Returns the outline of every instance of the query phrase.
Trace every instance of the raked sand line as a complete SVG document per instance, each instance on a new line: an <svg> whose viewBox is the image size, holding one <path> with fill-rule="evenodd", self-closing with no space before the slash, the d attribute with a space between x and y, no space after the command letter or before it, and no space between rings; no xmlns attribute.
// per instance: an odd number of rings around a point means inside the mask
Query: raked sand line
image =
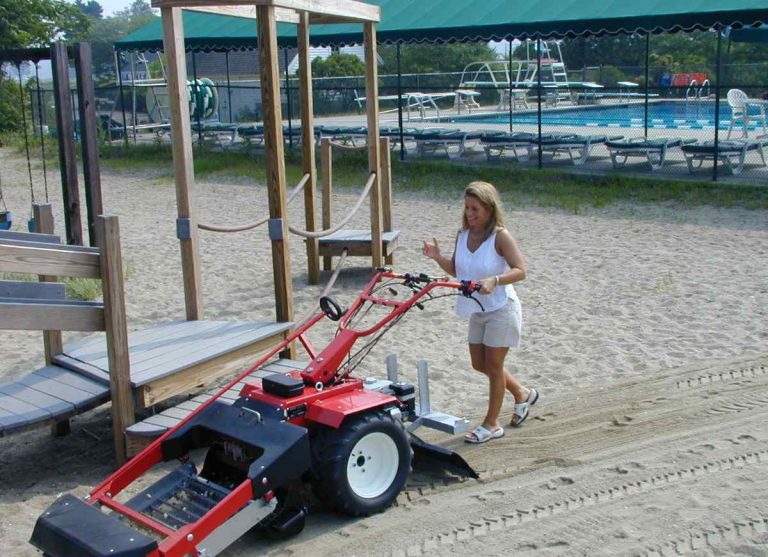
<svg viewBox="0 0 768 557"><path fill-rule="evenodd" d="M482 538L486 547L496 531L523 528L530 545L545 548L547 537L537 535L538 530L551 530L551 539L559 539L563 550L592 547L579 541L586 531L599 532L597 526L583 522L614 514L613 506L621 509L662 499L668 507L696 487L714 494L720 480L748 475L758 481L768 470L768 436L748 433L760 430L768 415L768 356L754 359L735 359L708 365L691 366L645 380L620 384L606 390L588 389L538 408L546 417L484 447L469 446L462 451L471 463L486 466L480 481L455 481L417 470L397 506L382 515L335 525L332 533L318 534L327 517L309 529L316 554L354 553L351 538L358 537L362 548L377 542L367 536L401 537L401 543L383 541L378 544L381 551L361 554L407 555L440 554L455 545L464 546ZM693 523L671 541L649 543L629 534L625 544L640 554L666 551L678 544L687 547L720 543L733 531L749 536L759 535L765 527L768 508L739 510L735 505L714 524ZM302 535L289 545L264 547L271 554L301 554L307 547ZM440 507L448 499L454 512L440 513ZM563 535L574 528L582 534ZM714 487L703 489L708 480Z"/></svg>

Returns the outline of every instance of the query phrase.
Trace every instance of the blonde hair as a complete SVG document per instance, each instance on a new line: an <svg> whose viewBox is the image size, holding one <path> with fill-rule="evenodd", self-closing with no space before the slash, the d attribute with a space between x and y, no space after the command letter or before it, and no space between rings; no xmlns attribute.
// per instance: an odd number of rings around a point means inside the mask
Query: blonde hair
<svg viewBox="0 0 768 557"><path fill-rule="evenodd" d="M473 181L464 189L464 197L470 196L478 200L489 212L490 216L488 224L484 234L484 238L488 237L498 228L505 228L505 217L501 202L496 189L492 184L482 181ZM465 209L462 212L462 229L466 231L469 227Z"/></svg>

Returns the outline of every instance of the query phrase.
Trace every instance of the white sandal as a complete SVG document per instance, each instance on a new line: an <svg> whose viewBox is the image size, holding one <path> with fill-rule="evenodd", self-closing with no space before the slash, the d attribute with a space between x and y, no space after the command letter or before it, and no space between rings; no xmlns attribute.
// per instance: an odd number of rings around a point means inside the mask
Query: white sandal
<svg viewBox="0 0 768 557"><path fill-rule="evenodd" d="M510 427L519 427L525 421L529 414L529 406L533 406L539 399L539 393L533 388L529 388L529 394L525 402L514 404L513 419L510 423ZM517 420L514 420L516 416Z"/></svg>
<svg viewBox="0 0 768 557"><path fill-rule="evenodd" d="M492 431L481 424L474 428L472 432L466 436L465 435L464 441L468 443L479 444L487 442L493 439L504 437L504 429L500 426Z"/></svg>

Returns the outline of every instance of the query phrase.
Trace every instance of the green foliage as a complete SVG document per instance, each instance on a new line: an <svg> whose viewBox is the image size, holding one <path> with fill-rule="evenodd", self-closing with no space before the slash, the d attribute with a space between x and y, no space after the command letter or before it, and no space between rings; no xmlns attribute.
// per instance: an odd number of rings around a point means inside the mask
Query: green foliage
<svg viewBox="0 0 768 557"><path fill-rule="evenodd" d="M103 18L103 9L101 5L95 0L76 0L75 5L81 12L87 16L97 19Z"/></svg>
<svg viewBox="0 0 768 557"><path fill-rule="evenodd" d="M103 18L91 18L91 30L86 39L91 42L92 54L92 62L95 71L114 74L114 65L113 48L115 42L151 21L156 17L152 11L151 7L146 0L134 0L132 4L127 8L118 12L114 16Z"/></svg>
<svg viewBox="0 0 768 557"><path fill-rule="evenodd" d="M340 53L335 53L326 59L317 58L312 61L312 73L313 77L335 77L358 76L365 74L365 64L355 55Z"/></svg>
<svg viewBox="0 0 768 557"><path fill-rule="evenodd" d="M405 74L414 73L460 72L468 64L472 62L496 60L497 54L485 43L457 43L455 44L419 44L405 45L401 47L401 72ZM397 55L396 46L384 45L378 50L383 62L380 73L397 73Z"/></svg>
<svg viewBox="0 0 768 557"><path fill-rule="evenodd" d="M93 278L63 277L58 281L65 285L66 298L70 300L89 301L98 299L102 296L101 281ZM23 282L37 282L37 277L28 274L20 273L0 273L0 280Z"/></svg>
<svg viewBox="0 0 768 557"><path fill-rule="evenodd" d="M14 132L18 132L22 130L22 121L21 114L19 110L19 95L18 82L12 79L7 78L0 74L0 133Z"/></svg>
<svg viewBox="0 0 768 557"><path fill-rule="evenodd" d="M89 20L77 7L62 0L0 0L0 49L24 48L44 46L62 35L68 39L80 39L89 28Z"/></svg>

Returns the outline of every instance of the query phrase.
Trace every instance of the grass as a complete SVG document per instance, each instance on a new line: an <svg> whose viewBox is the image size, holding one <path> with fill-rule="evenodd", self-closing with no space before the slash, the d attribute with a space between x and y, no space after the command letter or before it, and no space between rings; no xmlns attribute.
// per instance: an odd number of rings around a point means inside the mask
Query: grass
<svg viewBox="0 0 768 557"><path fill-rule="evenodd" d="M584 175L549 169L522 169L514 165L460 164L448 161L409 160L402 163L394 154L392 163L395 191L423 192L432 195L452 197L472 180L486 180L494 184L514 204L556 208L577 213L588 208L599 208L622 202L651 203L669 203L683 207L708 206L768 209L768 188L760 185L739 184L705 181L669 180L652 177L638 177L612 173L601 175ZM262 184L267 180L263 153L223 152L201 151L195 147L195 175L201 178L246 178ZM173 177L171 146L159 144L132 146L108 146L102 149L103 167L118 171L144 170L171 182ZM334 160L334 187L363 187L367 170L367 154L363 153L339 153ZM297 183L302 175L300 152L288 150L286 154L286 176L289 185Z"/></svg>
<svg viewBox="0 0 768 557"><path fill-rule="evenodd" d="M65 285L66 297L69 300L73 300L88 301L97 299L102 296L101 281L90 278L68 277L62 277L57 280ZM37 278L29 274L17 273L0 273L0 280L23 282L37 282Z"/></svg>

